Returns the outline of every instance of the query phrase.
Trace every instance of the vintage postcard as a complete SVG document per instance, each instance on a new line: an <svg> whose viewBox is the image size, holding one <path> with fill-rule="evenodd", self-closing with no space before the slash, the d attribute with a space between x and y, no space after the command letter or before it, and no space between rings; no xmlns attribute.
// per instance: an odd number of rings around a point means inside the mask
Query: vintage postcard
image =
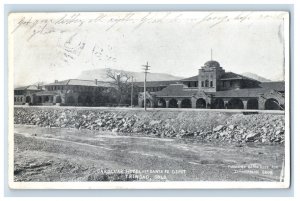
<svg viewBox="0 0 300 201"><path fill-rule="evenodd" d="M9 187L16 189L155 189L280 188L288 188L290 184L290 157L289 58L289 13L276 11L208 12L88 12L10 13L8 17L9 95Z"/></svg>

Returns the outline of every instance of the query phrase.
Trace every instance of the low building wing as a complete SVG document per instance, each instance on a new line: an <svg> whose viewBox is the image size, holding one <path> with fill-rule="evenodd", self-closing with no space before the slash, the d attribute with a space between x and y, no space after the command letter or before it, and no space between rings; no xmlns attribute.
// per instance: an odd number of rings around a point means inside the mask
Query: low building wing
<svg viewBox="0 0 300 201"><path fill-rule="evenodd" d="M271 89L281 92L285 91L285 82L281 81L277 81L279 82L264 82L260 83L260 87L267 89Z"/></svg>
<svg viewBox="0 0 300 201"><path fill-rule="evenodd" d="M162 90L155 93L156 96L159 97L190 97L194 95L197 91L198 90L186 90L184 89L185 85L183 84L172 84Z"/></svg>

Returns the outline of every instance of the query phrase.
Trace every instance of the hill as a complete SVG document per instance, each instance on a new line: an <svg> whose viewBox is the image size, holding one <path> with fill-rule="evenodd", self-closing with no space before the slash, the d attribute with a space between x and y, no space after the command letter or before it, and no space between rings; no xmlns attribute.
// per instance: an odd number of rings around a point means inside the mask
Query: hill
<svg viewBox="0 0 300 201"><path fill-rule="evenodd" d="M91 80L97 79L103 81L110 81L110 79L106 77L107 68L103 69L99 69L84 71L78 76L78 79L82 79ZM147 80L150 81L160 81L177 80L184 79L181 77L179 77L168 74L162 73L149 73L147 76ZM139 82L145 81L144 80L144 73L142 72L140 72L124 71L116 69L110 69L116 72L121 72L121 71L131 75L134 77L134 81Z"/></svg>
<svg viewBox="0 0 300 201"><path fill-rule="evenodd" d="M270 82L273 80L270 80L256 74L248 72L243 73L241 74L243 75L250 78L257 80L261 82Z"/></svg>

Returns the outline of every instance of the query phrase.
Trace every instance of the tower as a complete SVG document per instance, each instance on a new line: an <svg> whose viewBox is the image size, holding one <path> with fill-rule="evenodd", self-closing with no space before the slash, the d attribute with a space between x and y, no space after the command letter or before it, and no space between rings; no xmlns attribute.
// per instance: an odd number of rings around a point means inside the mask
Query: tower
<svg viewBox="0 0 300 201"><path fill-rule="evenodd" d="M199 91L210 92L216 92L219 88L219 84L218 80L225 72L218 62L213 60L209 60L211 61L207 61L199 70L198 79L198 87Z"/></svg>

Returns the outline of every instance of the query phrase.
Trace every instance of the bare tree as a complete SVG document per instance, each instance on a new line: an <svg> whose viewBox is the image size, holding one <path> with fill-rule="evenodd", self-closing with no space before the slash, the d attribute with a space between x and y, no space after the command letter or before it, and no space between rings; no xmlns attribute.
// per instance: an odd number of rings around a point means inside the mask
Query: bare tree
<svg viewBox="0 0 300 201"><path fill-rule="evenodd" d="M111 83L115 88L117 94L116 95L118 100L118 104L122 104L124 100L124 98L130 94L131 87L131 83L130 81L132 77L133 76L128 73L123 72L125 71L120 71L118 72L111 69L107 69L106 74L106 76L112 80Z"/></svg>

